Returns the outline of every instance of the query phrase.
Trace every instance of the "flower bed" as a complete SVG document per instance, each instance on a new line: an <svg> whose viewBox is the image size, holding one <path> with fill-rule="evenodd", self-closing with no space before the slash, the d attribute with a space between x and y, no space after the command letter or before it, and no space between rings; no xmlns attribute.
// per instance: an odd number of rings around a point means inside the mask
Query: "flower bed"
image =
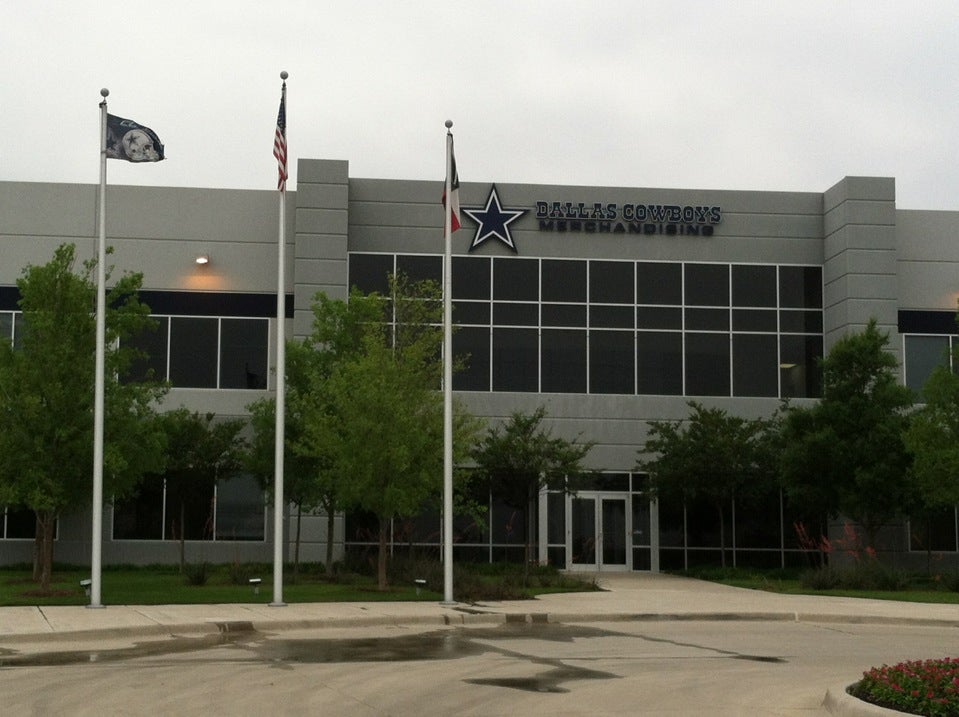
<svg viewBox="0 0 959 717"><path fill-rule="evenodd" d="M849 688L849 694L876 705L926 717L959 717L959 658L948 658L910 661L891 666L884 665L865 672L862 680Z"/></svg>

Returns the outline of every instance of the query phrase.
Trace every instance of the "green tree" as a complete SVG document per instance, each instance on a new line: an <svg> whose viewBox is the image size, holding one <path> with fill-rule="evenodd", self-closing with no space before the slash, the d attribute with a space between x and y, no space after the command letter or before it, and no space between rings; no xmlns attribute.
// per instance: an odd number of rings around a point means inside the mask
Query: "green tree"
<svg viewBox="0 0 959 717"><path fill-rule="evenodd" d="M332 410L327 382L334 367L359 351L365 326L382 321L382 301L368 300L356 291L349 302L335 301L320 292L313 304L314 321L312 334L302 341L287 341L284 476L284 497L298 507L294 547L293 572L295 581L299 564L301 519L304 511L322 510L327 515L326 572L330 577L334 570L333 558L335 513L344 508L341 497L340 474L334 463L336 445L330 442L336 438L329 423ZM249 467L267 491L273 490L275 458L275 399L264 399L250 405L254 434L247 460Z"/></svg>
<svg viewBox="0 0 959 717"><path fill-rule="evenodd" d="M439 289L434 282L409 283L402 275L390 278L390 297L352 295L349 306L337 310L363 316L375 310L380 320L349 322L356 339L355 347L333 358L324 386L326 399L315 401L312 414L306 421L301 451L328 455L332 471L340 478L339 495L344 505L372 512L378 519L379 542L377 571L379 589L387 589L387 551L390 523L397 518L414 516L441 492L443 468L443 398L440 390L441 306ZM464 457L471 440L472 420L460 410L454 419L454 459Z"/></svg>
<svg viewBox="0 0 959 717"><path fill-rule="evenodd" d="M879 527L909 510L911 496L906 476L910 459L902 441L912 400L910 389L898 384L896 358L887 351L888 334L881 332L873 318L862 332L845 336L836 343L823 361L823 398L814 406L790 408L785 418L782 468L785 491L798 507L827 519L843 514L861 525L869 545L874 546Z"/></svg>
<svg viewBox="0 0 959 717"><path fill-rule="evenodd" d="M760 419L752 420L730 415L720 408L708 408L696 402L689 402L691 412L688 418L678 421L652 421L637 467L649 474L652 495L687 501L703 498L716 510L720 528L721 564L726 566L726 511L734 499L745 501L769 490L775 479L774 445L775 423Z"/></svg>
<svg viewBox="0 0 959 717"><path fill-rule="evenodd" d="M531 415L515 411L503 425L489 428L471 453L479 473L494 497L522 512L526 526L524 578L528 577L528 570L532 557L535 529L533 518L536 514L535 507L541 489L549 485L575 486L576 480L587 472L582 464L594 444L590 442L578 442L552 436L551 430L542 425L547 413L545 407L539 406Z"/></svg>
<svg viewBox="0 0 959 717"><path fill-rule="evenodd" d="M173 496L177 510L175 514L167 516L172 535L179 536L180 572L184 570L187 523L186 515L187 506L208 505L207 524L212 528L213 514L212 497L216 483L234 476L240 471L243 445L239 435L245 424L243 419L216 421L213 413L201 414L180 408L160 415L159 421L166 439L166 452L165 471L160 475L154 475L153 480L165 481L167 496Z"/></svg>
<svg viewBox="0 0 959 717"><path fill-rule="evenodd" d="M87 261L77 272L75 246L66 243L58 248L49 264L27 267L18 281L23 322L18 327L16 347L0 342L0 504L26 507L35 513L37 521L35 576L44 590L49 589L53 561L55 521L66 511L75 511L89 505L92 497L96 316L95 262ZM105 335L104 443L103 462L104 494L120 498L130 492L144 474L162 467L162 436L154 422L154 407L166 389L161 384L124 382L116 377L125 376L137 354L128 339L152 325L148 308L136 298L143 278L140 274L125 274L108 293Z"/></svg>
<svg viewBox="0 0 959 717"><path fill-rule="evenodd" d="M927 561L931 566L931 543L928 533L934 516L959 504L959 376L947 366L940 366L935 369L922 389L923 405L914 413L904 436L904 444L914 458L909 469L910 484L914 488L916 501L912 516L924 522L927 528Z"/></svg>

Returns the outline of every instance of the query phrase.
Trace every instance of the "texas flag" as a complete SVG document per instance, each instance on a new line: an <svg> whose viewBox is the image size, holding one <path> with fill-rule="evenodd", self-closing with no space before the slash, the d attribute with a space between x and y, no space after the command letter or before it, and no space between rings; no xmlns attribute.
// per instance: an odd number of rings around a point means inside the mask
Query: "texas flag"
<svg viewBox="0 0 959 717"><path fill-rule="evenodd" d="M448 210L451 215L451 231L456 232L461 226L458 173L456 167L455 156L453 155L452 140L450 141L450 164L452 177L450 181L450 200L448 204ZM442 198L442 202L445 208L447 204L446 189L444 184L444 190Z"/></svg>

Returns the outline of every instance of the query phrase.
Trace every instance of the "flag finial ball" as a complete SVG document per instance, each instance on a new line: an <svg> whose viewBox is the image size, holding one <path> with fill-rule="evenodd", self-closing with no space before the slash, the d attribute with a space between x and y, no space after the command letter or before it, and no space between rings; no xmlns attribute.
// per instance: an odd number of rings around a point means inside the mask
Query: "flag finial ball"
<svg viewBox="0 0 959 717"><path fill-rule="evenodd" d="M288 72L284 71L281 71L280 75L281 79L285 81L288 77L289 76Z"/></svg>
<svg viewBox="0 0 959 717"><path fill-rule="evenodd" d="M100 91L101 96L105 98L109 95L109 90L106 88L102 88Z"/></svg>
<svg viewBox="0 0 959 717"><path fill-rule="evenodd" d="M453 126L453 124L452 120L446 120L445 125L446 128L449 129Z"/></svg>

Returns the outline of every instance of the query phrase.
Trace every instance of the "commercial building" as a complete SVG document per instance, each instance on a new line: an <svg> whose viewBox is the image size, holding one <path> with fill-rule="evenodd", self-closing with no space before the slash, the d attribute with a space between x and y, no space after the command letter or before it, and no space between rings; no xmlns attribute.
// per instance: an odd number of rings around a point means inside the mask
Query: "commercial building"
<svg viewBox="0 0 959 717"><path fill-rule="evenodd" d="M785 397L801 403L821 395L816 362L838 338L876 318L902 365L902 381L917 389L956 338L955 315L959 284L959 212L899 210L892 178L846 177L825 191L785 192L464 183L460 191L464 225L453 237L454 353L469 357L468 368L455 376L453 390L471 412L492 422L545 404L553 434L596 442L587 461L601 476L575 496L544 491L540 503L538 558L570 569L651 570L719 560L718 518L702 507L651 505L635 466L650 420L684 418L691 399L747 417L769 416ZM107 195L107 235L116 269L144 272L144 299L161 323L149 364L174 385L165 403L235 417L274 389L277 192L111 186ZM297 191L287 193L287 335L309 334L315 292L345 299L350 286L383 290L389 272L402 271L414 278L441 278L443 245L442 182L352 178L346 161L300 160ZM226 481L179 526L163 490L106 509L102 551L106 564L173 561L179 553L171 541L183 531L192 554L209 561L270 560L272 527L258 485L249 477ZM97 186L0 182L0 334L12 336L17 327L15 282L24 265L46 263L59 243L75 242L81 256L95 256ZM788 506L775 496L761 509L729 505L728 563L789 565L799 559ZM474 559L519 558L525 529L513 510L494 502L488 527L457 526L457 556ZM0 524L0 563L29 560L33 518L10 508ZM62 516L58 530L57 560L84 562L89 559L89 515ZM440 533L437 519L396 528L397 545L435 546ZM904 523L888 530L889 547L905 557L925 558L925 547ZM955 563L959 551L955 510L937 526L934 549ZM325 517L310 517L304 525L304 560L324 557ZM366 540L360 516L336 518L337 554Z"/></svg>

